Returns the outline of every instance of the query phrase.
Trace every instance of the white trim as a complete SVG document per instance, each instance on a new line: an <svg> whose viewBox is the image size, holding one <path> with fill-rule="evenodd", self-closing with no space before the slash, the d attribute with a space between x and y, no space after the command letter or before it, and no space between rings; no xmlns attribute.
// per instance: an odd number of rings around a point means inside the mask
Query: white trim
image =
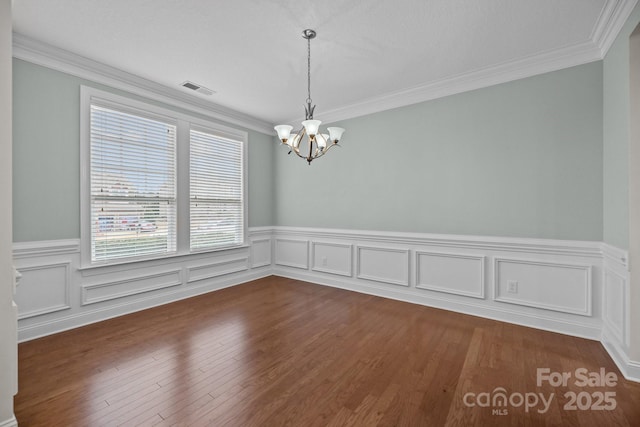
<svg viewBox="0 0 640 427"><path fill-rule="evenodd" d="M302 236L309 238L340 239L381 242L401 245L408 244L414 245L447 247L483 250L487 251L496 250L514 252L523 252L547 255L559 255L602 258L601 242L528 238L499 237L494 236L461 235L406 232L394 232L362 230L329 229L294 227L276 226L271 228L275 235Z"/></svg>
<svg viewBox="0 0 640 427"><path fill-rule="evenodd" d="M275 257L275 264L285 266L297 268L305 270L309 268L309 259L308 248L309 244L308 240L290 239L286 239L276 238L275 241L276 252ZM304 264L300 264L284 260L278 258L278 242L287 242L297 244L304 244L305 261Z"/></svg>
<svg viewBox="0 0 640 427"><path fill-rule="evenodd" d="M348 119L495 85L600 60L604 58L635 6L638 0L607 0L589 38L582 42L438 80L373 97L323 112L323 120L327 123ZM265 121L123 71L14 32L13 37L13 57L138 95L233 124L241 126L269 135L273 135L273 124ZM288 121L297 124L303 119L298 117Z"/></svg>
<svg viewBox="0 0 640 427"><path fill-rule="evenodd" d="M605 262L603 269L604 280L603 281L603 321L613 334L617 340L625 346L627 346L630 340L628 333L629 299L629 290L627 277L608 267ZM622 325L616 325L611 317L609 312L607 309L609 301L610 295L608 291L611 285L607 278L609 275L618 278L621 282L623 298L623 306L617 308L622 317Z"/></svg>
<svg viewBox="0 0 640 427"><path fill-rule="evenodd" d="M21 273L29 271L39 270L57 267L63 267L65 271L64 290L65 290L64 297L64 303L59 305L45 307L32 311L19 313L17 319L20 320L69 309L71 308L70 296L71 288L71 262L62 262L58 263L51 263L28 265L16 267L17 271Z"/></svg>
<svg viewBox="0 0 640 427"><path fill-rule="evenodd" d="M605 261L611 262L624 269L628 270L628 251L620 249L607 243L603 242L600 245L603 257L604 257Z"/></svg>
<svg viewBox="0 0 640 427"><path fill-rule="evenodd" d="M186 283L188 284L225 275L244 271L249 269L248 265L249 257L246 256L230 259L226 259L221 261L205 263L187 267L187 274ZM222 266L224 265L232 265L225 269L203 274L195 275L191 274L197 271ZM234 265L232 264L242 263L239 265Z"/></svg>
<svg viewBox="0 0 640 427"><path fill-rule="evenodd" d="M548 262L543 262L535 260L511 258L499 257L494 257L494 293L493 298L495 301L526 306L536 308L586 316L591 316L592 312L592 267L588 265ZM562 268L576 270L581 270L585 272L585 280L584 284L585 292L584 309L577 310L567 307L556 305L531 302L520 299L506 297L500 294L500 270L499 266L502 262L506 263L558 268Z"/></svg>
<svg viewBox="0 0 640 427"><path fill-rule="evenodd" d="M269 135L274 134L272 124L248 115L194 96L118 69L28 37L18 33L13 33L13 57L68 74L128 92L148 99L157 101L203 115L214 120L218 120L250 129Z"/></svg>
<svg viewBox="0 0 640 427"><path fill-rule="evenodd" d="M417 250L415 253L415 266L416 264L415 278L416 288L448 293L481 299L485 299L485 272L486 256L481 256L458 254ZM454 258L475 260L480 262L480 270L481 270L479 279L480 283L480 288L478 293L461 291L430 284L422 284L420 281L420 255L448 258Z"/></svg>
<svg viewBox="0 0 640 427"><path fill-rule="evenodd" d="M88 305L117 299L158 290L171 287L182 285L182 268L165 271L150 274L137 276L120 280L84 285L81 288L82 292L81 305ZM124 284L130 284L139 281L150 279L158 279L164 277L177 276L177 280L141 288L133 288L125 292L120 292L92 298L88 295L90 291L96 289L113 287Z"/></svg>
<svg viewBox="0 0 640 427"><path fill-rule="evenodd" d="M640 363L629 359L625 350L611 335L607 325L604 324L600 340L605 349L626 379L637 382L640 382Z"/></svg>
<svg viewBox="0 0 640 427"><path fill-rule="evenodd" d="M322 115L323 122L330 123L371 114L405 106L424 102L521 79L597 61L602 59L600 47L589 41L491 66L435 81L364 99L354 103L328 110L323 110ZM300 123L303 118L297 117L287 121L287 123Z"/></svg>
<svg viewBox="0 0 640 427"><path fill-rule="evenodd" d="M0 427L18 427L18 423L16 418L15 415L10 418L10 419L0 422Z"/></svg>
<svg viewBox="0 0 640 427"><path fill-rule="evenodd" d="M602 12L593 30L590 38L600 49L601 60L603 59L614 42L636 5L638 0L607 0Z"/></svg>
<svg viewBox="0 0 640 427"><path fill-rule="evenodd" d="M251 267L249 267L253 269L267 266L271 266L272 262L272 240L270 236L265 238L251 239L250 242L251 251L250 249ZM266 262L256 263L255 260L255 244L262 243L267 241L269 250L269 258Z"/></svg>
<svg viewBox="0 0 640 427"><path fill-rule="evenodd" d="M432 100L456 94L479 89L588 63L603 59L631 13L638 0L607 0L589 39L582 42L494 65L457 75L365 99L330 110L323 110L322 119L326 124ZM291 125L299 123L303 118L297 117L288 121Z"/></svg>
<svg viewBox="0 0 640 427"><path fill-rule="evenodd" d="M28 258L55 255L63 255L81 252L80 251L80 239L62 239L60 240L39 241L25 242L19 242L13 243L13 257L17 259L24 258Z"/></svg>
<svg viewBox="0 0 640 427"><path fill-rule="evenodd" d="M352 255L353 249L353 244L346 244L330 242L316 241L311 241L311 270L315 271L344 276L351 277L353 274L353 259ZM322 266L317 266L315 262L315 258L316 248L317 245L324 246L328 246L340 248L344 248L348 249L349 256L348 257L348 271L343 271L329 268Z"/></svg>
<svg viewBox="0 0 640 427"><path fill-rule="evenodd" d="M356 278L361 279L407 287L410 286L409 280L410 276L410 251L407 249L402 249L379 246L356 245ZM363 249L366 250L384 252L392 252L406 255L406 272L405 270L406 279L395 279L387 277L373 276L374 275L363 274L361 269L362 263L361 258Z"/></svg>

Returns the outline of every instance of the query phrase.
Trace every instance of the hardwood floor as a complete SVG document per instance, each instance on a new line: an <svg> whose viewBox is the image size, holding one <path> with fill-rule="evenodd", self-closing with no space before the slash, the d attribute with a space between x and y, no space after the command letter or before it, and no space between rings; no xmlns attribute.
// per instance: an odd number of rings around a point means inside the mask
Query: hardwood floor
<svg viewBox="0 0 640 427"><path fill-rule="evenodd" d="M499 425L640 426L640 384L625 381L600 343L278 277L271 277L21 344L19 348L19 392L14 403L19 426L86 426L147 425L170 426L442 426ZM618 377L616 386L590 387L576 385L576 368L598 373L601 367ZM552 387L547 380L537 386L537 368L549 368L549 373L572 373L566 386ZM589 410L602 396L608 396L599 406L617 406L612 410ZM572 402L567 392L578 396L575 411L564 407ZM499 400L499 387L503 387L507 402Z"/></svg>

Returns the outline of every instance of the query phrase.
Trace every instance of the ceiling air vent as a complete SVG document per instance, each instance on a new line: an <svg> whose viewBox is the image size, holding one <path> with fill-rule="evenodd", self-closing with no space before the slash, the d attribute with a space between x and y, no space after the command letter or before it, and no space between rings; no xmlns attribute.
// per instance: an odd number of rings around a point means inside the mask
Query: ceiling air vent
<svg viewBox="0 0 640 427"><path fill-rule="evenodd" d="M211 95L216 92L212 90L200 85L190 81L186 81L181 84L181 86L182 86L200 93L207 95Z"/></svg>

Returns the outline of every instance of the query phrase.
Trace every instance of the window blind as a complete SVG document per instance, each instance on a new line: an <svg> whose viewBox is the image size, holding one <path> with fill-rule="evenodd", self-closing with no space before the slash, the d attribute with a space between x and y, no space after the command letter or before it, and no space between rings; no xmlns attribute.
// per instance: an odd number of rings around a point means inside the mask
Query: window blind
<svg viewBox="0 0 640 427"><path fill-rule="evenodd" d="M157 254L172 253L176 251L176 124L99 105L93 103L90 108L90 132L91 260L95 262Z"/></svg>
<svg viewBox="0 0 640 427"><path fill-rule="evenodd" d="M244 241L243 179L243 158L242 141L224 138L204 131L190 129L190 246L192 250L238 245Z"/></svg>

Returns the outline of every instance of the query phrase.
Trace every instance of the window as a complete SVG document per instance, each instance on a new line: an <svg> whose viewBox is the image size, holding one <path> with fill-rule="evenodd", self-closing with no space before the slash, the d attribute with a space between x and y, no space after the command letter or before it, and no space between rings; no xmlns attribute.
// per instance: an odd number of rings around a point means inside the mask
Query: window
<svg viewBox="0 0 640 427"><path fill-rule="evenodd" d="M243 245L246 234L246 133L187 115L135 101L91 88L82 87L81 148L82 163L81 202L81 229L82 265L87 267L231 248Z"/></svg>
<svg viewBox="0 0 640 427"><path fill-rule="evenodd" d="M92 103L90 109L90 151L91 235L91 262L160 254L167 254L176 252L176 125Z"/></svg>
<svg viewBox="0 0 640 427"><path fill-rule="evenodd" d="M243 211L242 142L216 136L206 131L191 129L190 134L190 249L196 250L241 243L243 239L243 229L242 225Z"/></svg>

